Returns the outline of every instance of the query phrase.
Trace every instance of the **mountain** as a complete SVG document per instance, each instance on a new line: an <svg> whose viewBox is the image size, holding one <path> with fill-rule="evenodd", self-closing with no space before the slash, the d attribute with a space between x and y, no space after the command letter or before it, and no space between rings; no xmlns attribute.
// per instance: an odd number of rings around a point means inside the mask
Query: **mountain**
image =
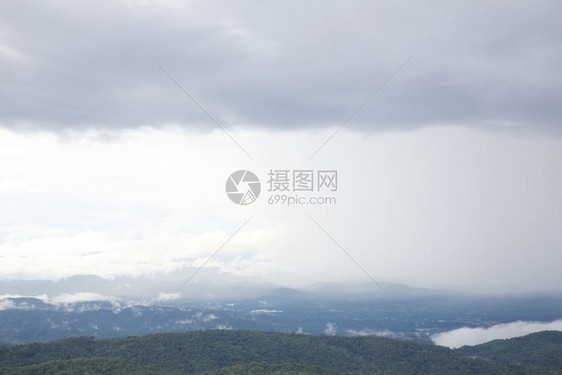
<svg viewBox="0 0 562 375"><path fill-rule="evenodd" d="M93 275L78 275L58 280L0 280L0 299L8 297L34 297L57 302L64 296L81 294L85 296L94 294L99 298L137 303L152 303L165 300L197 269L189 267L169 274L150 277L119 277L112 279L106 279ZM253 279L225 273L209 267L200 271L195 279L182 289L175 297L174 301L212 301L232 299L253 299L263 296L299 298L314 296L321 298L365 299L386 298L373 283L320 283L301 290L292 289L268 282L257 282ZM381 282L381 285L392 295L398 297L425 297L435 295L444 295L446 292L420 288L413 288L399 284Z"/></svg>
<svg viewBox="0 0 562 375"><path fill-rule="evenodd" d="M197 269L189 267L166 275L147 277L119 277L112 279L106 279L93 275L78 275L58 280L0 280L0 297L16 296L39 297L56 301L57 297L76 294L95 294L109 300L117 299L128 302L152 302L161 301L182 284L188 276L194 273ZM215 268L208 268L199 272L196 280L194 280L177 295L178 299L189 300L213 300L229 298L256 298L279 286L264 282L256 282L251 279L218 272Z"/></svg>
<svg viewBox="0 0 562 375"><path fill-rule="evenodd" d="M311 294L305 292L290 288L283 287L279 287L271 290L266 294L260 297L263 300L268 301L268 303L275 303L292 302L305 300L311 298Z"/></svg>
<svg viewBox="0 0 562 375"><path fill-rule="evenodd" d="M549 367L557 370L559 374L562 374L562 332L556 331L544 331L520 337L502 340L496 340L475 346L466 346L456 350L466 356L484 359L500 363L507 363L530 367L537 366Z"/></svg>
<svg viewBox="0 0 562 375"><path fill-rule="evenodd" d="M506 357L499 361L491 360L486 346L473 347L484 359L473 357L468 348L457 351L434 345L376 337L348 337L318 336L248 331L198 331L185 333L171 333L101 340L86 337L66 339L50 343L0 347L0 374L104 374L109 373L130 374L205 374L209 375L248 374L426 374L509 374L513 375L534 374L561 374L555 364L545 358L536 361L531 365L516 363ZM558 350L562 348L559 335L548 334L533 335L518 339L507 340L510 344L497 351L506 354L511 345L520 346L525 342L534 343L526 355L541 357L541 343L547 342Z"/></svg>
<svg viewBox="0 0 562 375"><path fill-rule="evenodd" d="M4 368L0 368L0 374L19 375L77 375L81 374L88 375L101 374L138 375L167 375L169 373L162 370L133 361L124 360L119 358L77 358L68 360L53 360L34 365Z"/></svg>
<svg viewBox="0 0 562 375"><path fill-rule="evenodd" d="M356 283L344 282L338 283L320 282L304 288L305 290L318 296L332 298L337 297L343 299L357 299L369 297L370 298L379 297L386 298L385 294L378 286L373 283ZM422 298L434 296L455 296L464 295L464 293L408 286L403 284L386 282L378 282L382 286L387 293L393 296L404 298Z"/></svg>
<svg viewBox="0 0 562 375"><path fill-rule="evenodd" d="M258 363L252 363L248 364L238 365L235 366L222 368L217 370L206 372L203 375L246 375L250 374L255 375L264 375L268 374L281 375L339 375L339 372L327 370L321 367L315 366L310 366L291 364L280 364Z"/></svg>

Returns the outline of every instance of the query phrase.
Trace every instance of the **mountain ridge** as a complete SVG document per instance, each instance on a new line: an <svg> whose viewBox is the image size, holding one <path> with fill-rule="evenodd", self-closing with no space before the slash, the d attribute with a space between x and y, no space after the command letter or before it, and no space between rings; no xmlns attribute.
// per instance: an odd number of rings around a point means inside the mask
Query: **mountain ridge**
<svg viewBox="0 0 562 375"><path fill-rule="evenodd" d="M256 374L265 374L274 369L280 374L313 374L324 373L355 374L467 374L560 374L559 367L544 357L542 363L518 364L507 361L495 361L481 356L476 358L462 350L454 350L439 346L379 337L340 337L249 331L233 331L215 330L180 333L168 333L99 340L89 337L71 338L49 343L6 346L0 346L0 374L26 374L27 369L42 367L45 374L50 374L49 368L73 368L77 371L86 367L94 368L107 366L144 369L140 373L185 374L236 374L249 373L247 369L254 369ZM532 341L537 343L555 340L557 353L562 352L562 331L540 335L534 334L508 342ZM480 349L481 353L487 347L483 344L472 348Z"/></svg>

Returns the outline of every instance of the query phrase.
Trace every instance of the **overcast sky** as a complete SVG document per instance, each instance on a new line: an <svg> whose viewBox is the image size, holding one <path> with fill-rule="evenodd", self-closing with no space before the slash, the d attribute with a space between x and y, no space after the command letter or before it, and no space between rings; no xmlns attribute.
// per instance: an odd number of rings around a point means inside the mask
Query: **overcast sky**
<svg viewBox="0 0 562 375"><path fill-rule="evenodd" d="M323 281L366 281L362 273L300 207L268 206L267 173L270 169L337 169L339 182L335 205L306 207L306 211L376 279L440 288L462 288L478 291L558 291L562 282L562 104L562 3L555 1L470 1L318 2L130 1L0 1L0 278L53 279L90 272L104 277L158 275L201 264L253 214L257 213L208 265L219 270L294 286ZM224 193L227 176L240 168L253 170L262 181L262 196L250 206L236 206ZM307 164L306 159L382 85L382 89ZM239 147L179 89L153 59L227 130Z"/></svg>

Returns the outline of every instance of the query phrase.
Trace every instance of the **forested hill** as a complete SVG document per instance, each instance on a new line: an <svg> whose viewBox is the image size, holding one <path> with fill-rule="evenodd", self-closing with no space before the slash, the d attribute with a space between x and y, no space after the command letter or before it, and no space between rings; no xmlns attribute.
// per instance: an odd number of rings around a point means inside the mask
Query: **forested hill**
<svg viewBox="0 0 562 375"><path fill-rule="evenodd" d="M525 336L504 340L496 340L483 344L475 346L466 346L457 350L466 356L477 357L500 363L508 363L523 366L548 366L557 370L559 374L562 374L562 332L558 331L544 331Z"/></svg>
<svg viewBox="0 0 562 375"><path fill-rule="evenodd" d="M562 355L561 333L538 334L502 342L503 348L496 343L487 352L487 344L455 351L440 346L376 337L348 337L314 336L265 332L241 331L198 331L183 333L170 333L145 336L98 340L88 337L72 338L50 343L0 347L0 374L122 374L198 374L217 375L240 374L412 374L562 374L559 359ZM521 357L511 360L507 354L512 348L505 343L514 342L517 347L524 347L526 340L533 343L529 353L524 354L535 359L530 363L521 363ZM548 342L549 348L545 353L541 342ZM550 357L556 353L558 357Z"/></svg>

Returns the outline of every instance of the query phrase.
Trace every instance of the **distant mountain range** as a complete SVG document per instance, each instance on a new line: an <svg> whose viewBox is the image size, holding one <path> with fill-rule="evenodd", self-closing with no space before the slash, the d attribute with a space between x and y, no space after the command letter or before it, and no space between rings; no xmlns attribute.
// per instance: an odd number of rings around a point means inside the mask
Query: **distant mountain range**
<svg viewBox="0 0 562 375"><path fill-rule="evenodd" d="M0 280L0 295L37 296L52 298L62 295L82 293L93 293L108 299L117 299L139 303L150 303L164 300L177 289L195 269L186 269L181 272L177 272L159 277L121 277L113 279L106 279L93 275L79 275L55 281L49 280ZM179 299L200 300L211 300L229 298L255 298L279 286L268 283L257 283L252 280L218 272L213 269L204 269L184 288L174 297Z"/></svg>
<svg viewBox="0 0 562 375"><path fill-rule="evenodd" d="M86 337L67 339L46 344L34 344L0 347L0 374L118 374L122 375L135 374L201 374L214 375L249 374L305 375L318 374L422 374L446 375L459 374L476 375L481 374L512 375L535 374L562 374L562 332L543 332L515 339L496 341L483 345L453 350L433 345L378 337L338 337L244 331L199 331L186 333L172 333L102 340Z"/></svg>
<svg viewBox="0 0 562 375"><path fill-rule="evenodd" d="M197 282L188 283L178 299L171 294L183 281L184 273L172 275L164 279L126 278L107 280L94 276L78 276L58 281L0 281L0 343L17 344L52 341L68 337L89 336L107 338L167 332L180 332L202 330L250 330L350 336L380 336L432 343L432 335L442 332L464 327L486 327L520 320L547 322L562 318L562 296L473 296L386 283L382 286L393 296L392 300L381 294L375 284L318 284L306 289L298 290L265 283L260 284L226 274L217 275L213 270L205 270Z"/></svg>
<svg viewBox="0 0 562 375"><path fill-rule="evenodd" d="M79 275L55 281L49 280L0 280L0 299L4 296L40 297L53 300L62 295L75 295L80 293L84 296L94 294L101 298L139 303L157 303L168 299L196 269L187 268L167 275L150 277L120 277L111 280L92 275ZM251 299L289 289L272 283L256 282L252 279L219 272L215 269L209 268L203 270L181 290L173 296L174 300L194 300L203 301L234 299ZM384 293L373 283L316 283L299 291L318 296L326 296L346 299L369 298L387 298ZM443 295L452 293L421 288L412 288L405 285L393 283L381 283L385 290L392 295L409 297L416 296Z"/></svg>

